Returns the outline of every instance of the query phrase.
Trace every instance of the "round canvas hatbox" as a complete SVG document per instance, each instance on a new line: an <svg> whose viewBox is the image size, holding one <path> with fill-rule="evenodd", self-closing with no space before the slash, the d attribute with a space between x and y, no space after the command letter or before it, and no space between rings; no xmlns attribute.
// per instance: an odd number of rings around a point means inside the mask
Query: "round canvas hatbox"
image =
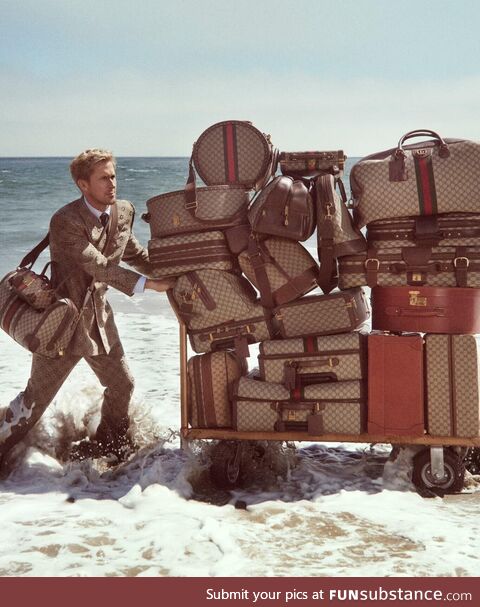
<svg viewBox="0 0 480 607"><path fill-rule="evenodd" d="M216 123L203 132L195 143L193 149L193 161L200 178L208 185L242 185L248 188L258 189L263 186L275 170L273 149L268 136L262 133L249 122L232 120Z"/></svg>

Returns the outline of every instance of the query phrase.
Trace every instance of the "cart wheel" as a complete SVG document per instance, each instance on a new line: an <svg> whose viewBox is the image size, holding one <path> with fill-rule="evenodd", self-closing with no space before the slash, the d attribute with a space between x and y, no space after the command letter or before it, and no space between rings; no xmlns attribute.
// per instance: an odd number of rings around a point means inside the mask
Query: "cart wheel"
<svg viewBox="0 0 480 607"><path fill-rule="evenodd" d="M241 458L242 444L237 441L227 442L229 441L221 441L215 446L211 457L212 461L210 469L210 477L212 481L217 487L225 489L231 489L239 485L241 481Z"/></svg>
<svg viewBox="0 0 480 607"><path fill-rule="evenodd" d="M474 447L469 449L468 449L464 459L465 467L468 472L473 475L480 475L480 447Z"/></svg>
<svg viewBox="0 0 480 607"><path fill-rule="evenodd" d="M435 477L432 471L430 449L424 449L415 456L413 462L413 469L412 480L414 484L420 492L430 492L440 496L460 492L464 485L465 467L462 458L448 449L443 449L444 467L444 474L442 478Z"/></svg>

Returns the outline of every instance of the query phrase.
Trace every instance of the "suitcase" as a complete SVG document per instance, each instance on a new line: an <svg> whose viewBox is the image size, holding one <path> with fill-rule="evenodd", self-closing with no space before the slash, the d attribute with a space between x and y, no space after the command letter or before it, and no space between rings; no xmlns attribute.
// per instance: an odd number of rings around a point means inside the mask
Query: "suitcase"
<svg viewBox="0 0 480 607"><path fill-rule="evenodd" d="M260 193L253 201L248 213L248 218L254 232L300 241L305 241L312 235L315 229L315 211L312 198L303 180L297 180L287 176L278 176L273 179Z"/></svg>
<svg viewBox="0 0 480 607"><path fill-rule="evenodd" d="M230 391L234 382L247 373L247 364L246 359L228 351L223 351L194 356L188 361L187 368L189 383L189 397L188 408L190 425L195 428L223 428L232 426L231 404L229 399Z"/></svg>
<svg viewBox="0 0 480 607"><path fill-rule="evenodd" d="M288 390L299 386L329 381L340 381L357 380L366 378L367 366L367 346L366 335L360 332L353 332L335 335L318 336L314 335L302 338L264 341L260 346L258 359L261 378L265 382L282 383Z"/></svg>
<svg viewBox="0 0 480 607"><path fill-rule="evenodd" d="M400 140L397 147L365 157L354 165L350 173L350 182L354 204L354 218L357 226L362 227L374 221L385 218L460 212L478 213L478 183L480 175L480 143L459 139L443 139L436 133L426 129L406 133ZM404 140L420 136L434 139L404 146Z"/></svg>
<svg viewBox="0 0 480 607"><path fill-rule="evenodd" d="M338 260L338 285L341 290L358 286L381 287L406 285L417 286L448 287L463 287L480 288L480 246L436 247L423 247L386 248L376 249L370 247L366 253L343 257Z"/></svg>
<svg viewBox="0 0 480 607"><path fill-rule="evenodd" d="M252 284L259 290L262 305L269 308L289 302L299 298L317 287L318 265L311 255L300 243L283 238L271 237L260 241L253 234L249 240L248 249L239 255L238 260L241 269Z"/></svg>
<svg viewBox="0 0 480 607"><path fill-rule="evenodd" d="M471 334L480 333L480 289L464 288L398 286L400 287L375 287L371 293L372 317L372 328L384 331L459 334Z"/></svg>
<svg viewBox="0 0 480 607"><path fill-rule="evenodd" d="M209 269L186 273L178 278L169 298L178 315L185 322L192 347L196 353L207 352L220 349L235 349L239 355L248 355L246 345L274 337L269 315L257 300L255 291L245 278L232 273Z"/></svg>
<svg viewBox="0 0 480 607"><path fill-rule="evenodd" d="M184 190L164 193L151 198L146 202L148 211L141 217L149 224L152 238L165 237L188 233L217 230L248 223L247 212L250 199L248 192L243 186L224 186L197 187L196 196L191 203L187 201L188 193Z"/></svg>
<svg viewBox="0 0 480 607"><path fill-rule="evenodd" d="M233 401L233 418L234 428L238 431L302 431L314 434L340 433L358 435L364 431L365 412L366 408L365 403L364 384L358 381L336 382L308 386L294 394L280 385L242 377L234 384Z"/></svg>
<svg viewBox="0 0 480 607"><path fill-rule="evenodd" d="M392 436L423 436L425 432L424 407L424 381L423 340L420 335L408 335L404 336L377 334L369 334L368 339L368 433L373 435Z"/></svg>
<svg viewBox="0 0 480 607"><path fill-rule="evenodd" d="M346 194L342 199L335 190L336 181L332 175L322 175L315 178L315 199L317 223L317 242L318 258L320 262L319 284L324 293L330 292L337 284L336 277L337 269L335 260L345 255L349 255L366 250L367 245L365 238L358 228L353 226L351 215L346 206Z"/></svg>
<svg viewBox="0 0 480 607"><path fill-rule="evenodd" d="M427 402L427 429L429 434L433 436L452 437L480 437L480 400L479 385L480 345L477 337L470 335L438 335L425 335Z"/></svg>
<svg viewBox="0 0 480 607"><path fill-rule="evenodd" d="M79 314L76 305L69 299L60 299L43 310L32 308L30 304L13 292L8 280L18 273L14 271L7 274L0 283L0 327L18 343L33 353L37 353L50 358L55 358L62 355L69 343L77 325Z"/></svg>
<svg viewBox="0 0 480 607"><path fill-rule="evenodd" d="M306 296L296 301L274 308L274 321L282 338L309 336L313 334L324 335L350 332L360 327L370 316L368 301L362 289L357 288L325 295L316 295Z"/></svg>
<svg viewBox="0 0 480 607"><path fill-rule="evenodd" d="M293 152L280 152L279 157L279 163L282 174L295 177L304 176L304 177L317 175L327 173L338 175L344 171L346 156L342 150L336 150L334 151L315 151Z"/></svg>
<svg viewBox="0 0 480 607"><path fill-rule="evenodd" d="M270 136L262 133L248 121L231 120L217 123L211 126L202 133L194 144L192 156L193 163L198 174L206 185L228 184L233 185L240 185L248 189L260 189L276 171L277 157L270 140Z"/></svg>
<svg viewBox="0 0 480 607"><path fill-rule="evenodd" d="M151 239L148 244L149 259L152 267L151 277L156 278L170 276L178 276L192 270L205 269L232 270L235 266L235 260L228 247L224 233L220 231L213 231Z"/></svg>

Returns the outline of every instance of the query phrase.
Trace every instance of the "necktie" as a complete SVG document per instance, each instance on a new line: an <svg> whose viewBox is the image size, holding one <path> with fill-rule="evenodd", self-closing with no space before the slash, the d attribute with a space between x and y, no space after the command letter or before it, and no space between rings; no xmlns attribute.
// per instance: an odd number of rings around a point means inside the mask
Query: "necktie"
<svg viewBox="0 0 480 607"><path fill-rule="evenodd" d="M105 227L107 224L109 220L109 214L105 213L102 213L100 217L100 220L103 227Z"/></svg>

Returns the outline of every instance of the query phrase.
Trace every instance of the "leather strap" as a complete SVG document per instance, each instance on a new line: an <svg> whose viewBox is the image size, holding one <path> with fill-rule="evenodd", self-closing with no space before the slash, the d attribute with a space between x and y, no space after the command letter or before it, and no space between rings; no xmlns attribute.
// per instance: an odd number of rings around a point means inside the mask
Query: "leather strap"
<svg viewBox="0 0 480 607"><path fill-rule="evenodd" d="M468 277L468 269L470 264L470 260L467 256L467 247L461 246L456 248L456 253L455 258L453 261L455 275L456 279L457 287L467 287Z"/></svg>
<svg viewBox="0 0 480 607"><path fill-rule="evenodd" d="M333 217L335 210L335 202L333 185L334 181L332 175L322 175L315 178L317 229L317 248L320 265L318 283L323 292L327 295L336 285L336 281L334 278L335 263L334 262L334 234Z"/></svg>
<svg viewBox="0 0 480 607"><path fill-rule="evenodd" d="M266 256L269 262L275 262L273 260L259 243L256 237L252 234L249 239L248 250L248 257L254 271L257 284L260 294L260 299L263 307L272 308L275 306L270 284L266 270Z"/></svg>

